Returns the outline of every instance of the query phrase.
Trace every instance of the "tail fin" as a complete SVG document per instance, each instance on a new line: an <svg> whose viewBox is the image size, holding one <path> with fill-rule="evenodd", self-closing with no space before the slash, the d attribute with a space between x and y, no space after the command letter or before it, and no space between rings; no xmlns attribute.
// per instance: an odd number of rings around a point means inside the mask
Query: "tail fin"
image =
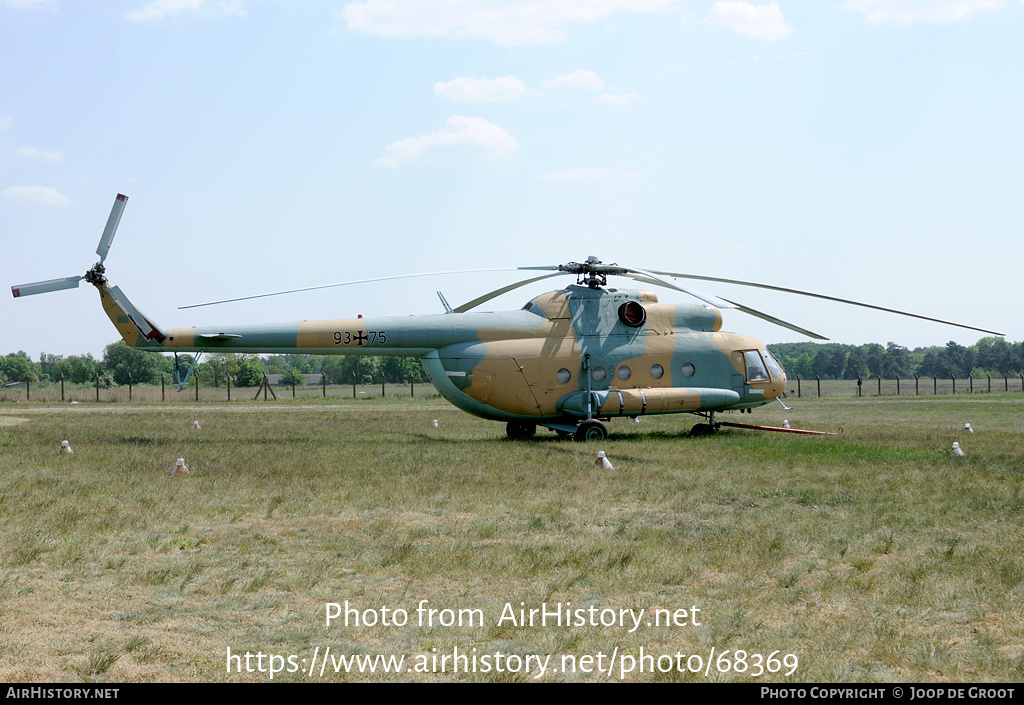
<svg viewBox="0 0 1024 705"><path fill-rule="evenodd" d="M161 347L167 337L166 333L144 316L121 291L117 286L109 286L105 281L96 285L100 295L104 310L125 342L132 347L146 348Z"/></svg>

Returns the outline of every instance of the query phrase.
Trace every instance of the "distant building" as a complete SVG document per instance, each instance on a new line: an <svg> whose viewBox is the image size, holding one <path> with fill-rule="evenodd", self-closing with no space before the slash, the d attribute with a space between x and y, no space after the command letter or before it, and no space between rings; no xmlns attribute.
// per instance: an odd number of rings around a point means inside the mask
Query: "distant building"
<svg viewBox="0 0 1024 705"><path fill-rule="evenodd" d="M291 386L292 382L291 375L273 374L267 374L266 376L269 384L272 386ZM317 385L321 384L321 374L306 374L301 376L305 381L305 385Z"/></svg>

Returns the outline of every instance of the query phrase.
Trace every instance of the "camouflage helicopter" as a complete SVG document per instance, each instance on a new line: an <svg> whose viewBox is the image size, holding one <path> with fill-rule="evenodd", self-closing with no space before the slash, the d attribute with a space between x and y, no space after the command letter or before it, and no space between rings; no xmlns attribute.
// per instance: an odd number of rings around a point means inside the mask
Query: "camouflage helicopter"
<svg viewBox="0 0 1024 705"><path fill-rule="evenodd" d="M605 422L613 418L685 412L704 417L690 433L711 434L721 426L714 416L721 411L747 411L780 399L786 388L786 374L764 344L749 336L722 331L722 308L733 308L822 341L823 336L725 298L719 304L664 278L694 279L763 288L851 304L1000 335L994 331L819 294L743 281L606 264L591 256L585 262L512 269L547 272L492 291L454 309L441 296L444 314L310 321L283 324L162 329L139 311L117 286L110 286L103 265L128 198L118 194L96 251L101 259L83 275L11 287L15 298L77 287L82 279L96 287L106 314L127 344L149 352L197 353L191 369L205 352L399 355L417 357L436 389L454 406L482 418L506 422L506 434L513 439L531 438L541 426L582 441L604 439L608 432ZM535 297L518 311L472 312L477 306L519 287L553 276L576 275L576 284ZM689 294L700 302L688 305L660 303L653 291L608 287L608 276L623 277ZM356 283L346 282L297 291Z"/></svg>

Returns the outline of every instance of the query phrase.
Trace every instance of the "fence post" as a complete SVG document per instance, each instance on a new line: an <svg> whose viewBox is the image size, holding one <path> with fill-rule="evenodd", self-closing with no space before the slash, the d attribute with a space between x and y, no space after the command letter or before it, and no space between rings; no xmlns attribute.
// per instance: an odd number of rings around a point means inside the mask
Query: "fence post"
<svg viewBox="0 0 1024 705"><path fill-rule="evenodd" d="M293 400L295 398L296 394L296 389L295 391L296 383L296 379L294 371L291 374L291 384Z"/></svg>
<svg viewBox="0 0 1024 705"><path fill-rule="evenodd" d="M230 374L226 374L227 397L227 399L230 403L231 399L231 379Z"/></svg>
<svg viewBox="0 0 1024 705"><path fill-rule="evenodd" d="M132 400L132 376L130 372L128 372L129 400L130 403Z"/></svg>
<svg viewBox="0 0 1024 705"><path fill-rule="evenodd" d="M165 379L164 374L161 374L161 402L165 401Z"/></svg>
<svg viewBox="0 0 1024 705"><path fill-rule="evenodd" d="M99 374L97 371L96 376L96 401L99 402L99 391L100 385L99 378Z"/></svg>
<svg viewBox="0 0 1024 705"><path fill-rule="evenodd" d="M988 393L991 393L991 376L986 374L987 378L987 389Z"/></svg>
<svg viewBox="0 0 1024 705"><path fill-rule="evenodd" d="M900 379L898 375L896 375L897 395L899 396L901 395L900 384Z"/></svg>
<svg viewBox="0 0 1024 705"><path fill-rule="evenodd" d="M385 396L385 377L383 373L381 375L381 382L382 398L386 397Z"/></svg>
<svg viewBox="0 0 1024 705"><path fill-rule="evenodd" d="M952 392L955 396L956 392L955 377L955 375L951 374L952 384L952 388L953 386Z"/></svg>
<svg viewBox="0 0 1024 705"><path fill-rule="evenodd" d="M863 382L862 378L858 375L857 384L857 394L858 398L862 396L862 386Z"/></svg>
<svg viewBox="0 0 1024 705"><path fill-rule="evenodd" d="M816 375L817 385L817 394L818 398L822 398L821 397L820 378L821 377Z"/></svg>
<svg viewBox="0 0 1024 705"><path fill-rule="evenodd" d="M797 375L798 394L798 398L802 397L801 396L801 379L799 375Z"/></svg>
<svg viewBox="0 0 1024 705"><path fill-rule="evenodd" d="M326 380L325 373L322 372L321 376L322 394L323 398L326 398Z"/></svg>
<svg viewBox="0 0 1024 705"><path fill-rule="evenodd" d="M357 373L353 372L352 381L352 398L355 399L356 397L356 374Z"/></svg>
<svg viewBox="0 0 1024 705"><path fill-rule="evenodd" d="M877 379L878 396L881 396L881 380L880 375L876 375Z"/></svg>
<svg viewBox="0 0 1024 705"><path fill-rule="evenodd" d="M199 399L199 375L197 369L195 376L194 375L195 381L195 399L198 403Z"/></svg>
<svg viewBox="0 0 1024 705"><path fill-rule="evenodd" d="M969 375L969 393L973 394L973 374Z"/></svg>
<svg viewBox="0 0 1024 705"><path fill-rule="evenodd" d="M919 376L915 374L915 395L919 395Z"/></svg>
<svg viewBox="0 0 1024 705"><path fill-rule="evenodd" d="M410 393L411 398L414 398L415 394L414 393L414 380L411 377L410 380L411 395Z"/></svg>
<svg viewBox="0 0 1024 705"><path fill-rule="evenodd" d="M31 375L27 375L26 380L26 401L30 401L30 381Z"/></svg>
<svg viewBox="0 0 1024 705"><path fill-rule="evenodd" d="M933 396L938 394L937 393L937 376L933 374Z"/></svg>
<svg viewBox="0 0 1024 705"><path fill-rule="evenodd" d="M63 402L65 401L64 386L64 375L65 374L61 373L61 401Z"/></svg>

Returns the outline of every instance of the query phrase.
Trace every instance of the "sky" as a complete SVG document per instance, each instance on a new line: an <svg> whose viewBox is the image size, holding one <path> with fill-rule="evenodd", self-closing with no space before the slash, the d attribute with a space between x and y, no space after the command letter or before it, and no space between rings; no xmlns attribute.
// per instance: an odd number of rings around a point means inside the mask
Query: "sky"
<svg viewBox="0 0 1024 705"><path fill-rule="evenodd" d="M187 304L330 283L426 272L553 265L595 256L607 263L752 281L856 300L1005 332L1009 341L1024 340L1021 228L1024 223L1024 1L1020 0L523 0L74 0L0 0L0 279L8 286L82 274L98 259L94 252L117 192L130 197L106 263L107 274L147 316L165 328L442 312L437 290L454 306L525 277L518 271L483 272L376 282L186 310ZM726 297L843 342L919 346L975 343L984 333L755 288L677 281L701 293ZM19 299L0 295L0 352L100 355L117 337L90 285ZM808 339L737 311L725 311L725 328L771 343ZM484 310L518 309L533 296L572 283L570 277L531 284L485 304ZM683 293L659 289L662 302L690 303Z"/></svg>

